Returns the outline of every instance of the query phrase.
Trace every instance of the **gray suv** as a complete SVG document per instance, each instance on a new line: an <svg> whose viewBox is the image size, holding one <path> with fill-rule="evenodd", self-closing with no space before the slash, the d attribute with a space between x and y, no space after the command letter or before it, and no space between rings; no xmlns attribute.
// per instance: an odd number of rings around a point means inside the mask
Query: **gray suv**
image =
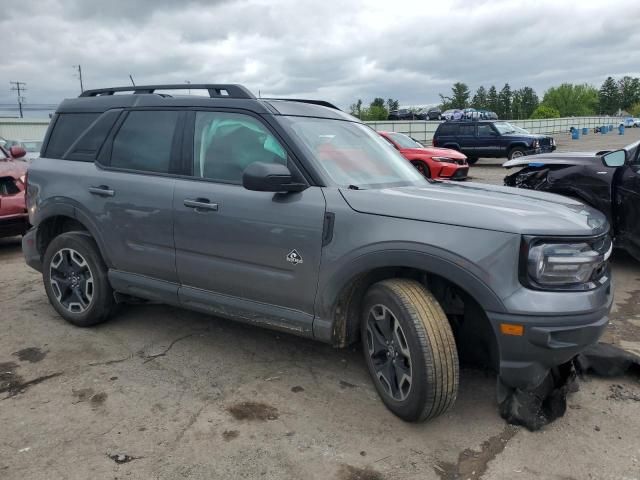
<svg viewBox="0 0 640 480"><path fill-rule="evenodd" d="M117 304L133 300L157 301L316 339L342 348L361 339L365 360L377 391L388 408L406 421L420 421L442 414L454 404L457 395L460 361L480 361L496 369L501 388L531 390L544 382L553 368L566 362L601 336L613 300L608 259L612 248L604 215L574 200L550 194L474 184L428 181L370 128L324 101L257 99L240 85L166 85L95 90L62 102L50 124L41 155L28 169L27 205L33 227L24 237L23 250L28 264L42 273L46 293L57 313L76 326L87 327L108 319ZM209 97L162 94L178 89L205 89Z"/></svg>

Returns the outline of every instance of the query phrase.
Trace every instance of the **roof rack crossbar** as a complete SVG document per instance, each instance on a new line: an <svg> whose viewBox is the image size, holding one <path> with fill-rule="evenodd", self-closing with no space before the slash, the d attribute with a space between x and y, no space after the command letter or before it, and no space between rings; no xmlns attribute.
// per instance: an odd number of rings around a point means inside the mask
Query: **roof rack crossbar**
<svg viewBox="0 0 640 480"><path fill-rule="evenodd" d="M80 97L87 97L106 96L113 95L117 92L131 92L134 94L152 94L157 90L207 90L211 98L255 99L255 97L248 89L241 85L235 84L170 84L168 85L150 85L130 86L88 90L81 93Z"/></svg>

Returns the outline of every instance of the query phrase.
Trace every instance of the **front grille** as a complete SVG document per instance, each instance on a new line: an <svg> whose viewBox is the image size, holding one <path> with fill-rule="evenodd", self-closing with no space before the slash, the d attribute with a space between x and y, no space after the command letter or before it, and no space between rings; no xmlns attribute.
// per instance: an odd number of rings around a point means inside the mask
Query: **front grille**
<svg viewBox="0 0 640 480"><path fill-rule="evenodd" d="M468 168L460 168L453 174L451 178L466 178L466 177L468 173Z"/></svg>

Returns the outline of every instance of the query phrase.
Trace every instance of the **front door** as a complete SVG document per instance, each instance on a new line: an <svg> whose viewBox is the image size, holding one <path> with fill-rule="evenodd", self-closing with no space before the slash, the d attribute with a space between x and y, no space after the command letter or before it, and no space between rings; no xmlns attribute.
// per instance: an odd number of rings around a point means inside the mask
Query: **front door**
<svg viewBox="0 0 640 480"><path fill-rule="evenodd" d="M283 163L295 170L294 160L261 119L244 113L201 111L192 114L190 133L185 134L185 157L189 159L189 178L177 179L174 200L174 218L177 273L181 284L180 299L185 305L210 312L307 334L311 333L314 303L321 255L325 200L321 187L310 187L302 192L285 194L250 191L242 187L242 173L247 166L255 161Z"/></svg>
<svg viewBox="0 0 640 480"><path fill-rule="evenodd" d="M500 144L500 139L497 132L490 123L479 123L477 126L477 131L476 146L477 157L495 157L502 154L503 150Z"/></svg>

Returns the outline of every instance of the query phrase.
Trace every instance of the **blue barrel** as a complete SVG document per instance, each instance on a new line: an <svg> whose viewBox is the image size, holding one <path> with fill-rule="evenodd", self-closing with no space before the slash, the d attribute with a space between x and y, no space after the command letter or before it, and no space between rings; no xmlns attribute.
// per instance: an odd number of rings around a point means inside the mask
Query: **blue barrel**
<svg viewBox="0 0 640 480"><path fill-rule="evenodd" d="M602 127L601 125L600 132L602 134L606 134L608 130L608 126L603 125Z"/></svg>
<svg viewBox="0 0 640 480"><path fill-rule="evenodd" d="M575 128L573 128L571 132L571 136L573 140L579 140L580 136L580 132L579 129Z"/></svg>
<svg viewBox="0 0 640 480"><path fill-rule="evenodd" d="M590 130L586 127L583 127L582 130L582 135L585 136L588 134L588 130Z"/></svg>
<svg viewBox="0 0 640 480"><path fill-rule="evenodd" d="M622 124L620 124L618 128L619 135L624 135L625 131L625 126Z"/></svg>

